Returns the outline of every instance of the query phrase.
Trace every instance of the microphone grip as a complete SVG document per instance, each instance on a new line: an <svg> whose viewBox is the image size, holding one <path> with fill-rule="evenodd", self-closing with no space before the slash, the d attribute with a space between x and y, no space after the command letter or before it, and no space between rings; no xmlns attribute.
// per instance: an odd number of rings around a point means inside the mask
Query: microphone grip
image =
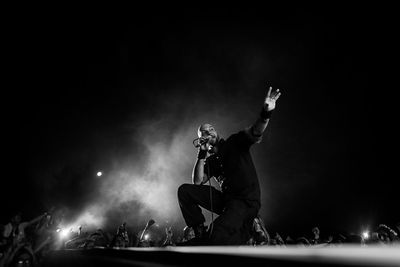
<svg viewBox="0 0 400 267"><path fill-rule="evenodd" d="M197 148L198 148L207 143L208 143L208 142L211 138L211 136L206 137L208 138L196 138L193 142L194 146ZM196 141L198 142L195 142Z"/></svg>
<svg viewBox="0 0 400 267"><path fill-rule="evenodd" d="M200 139L199 144L200 142L200 146L201 145L208 143L208 142L211 138L212 137L208 137L204 139Z"/></svg>

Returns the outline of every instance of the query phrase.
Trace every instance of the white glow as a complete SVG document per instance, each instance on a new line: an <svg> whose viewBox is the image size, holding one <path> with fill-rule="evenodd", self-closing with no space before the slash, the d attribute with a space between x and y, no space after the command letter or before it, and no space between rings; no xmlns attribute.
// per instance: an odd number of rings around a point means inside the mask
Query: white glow
<svg viewBox="0 0 400 267"><path fill-rule="evenodd" d="M66 223L61 226L57 231L61 239L67 238L72 232L77 233L82 226L82 231L91 231L96 228L102 228L104 223L104 217L102 211L100 211L100 207L88 206L84 212L83 212L72 221Z"/></svg>
<svg viewBox="0 0 400 267"><path fill-rule="evenodd" d="M100 171L98 172L97 173L98 178L99 177L102 176L103 173Z"/></svg>
<svg viewBox="0 0 400 267"><path fill-rule="evenodd" d="M193 159L187 156L193 154L193 148L189 146L185 147L188 151L182 149L182 140L189 140L192 136L193 132L177 135L170 143L160 142L154 142L156 138L152 136L146 137L143 143L146 148L147 153L147 157L140 162L136 162L127 157L126 162L115 162L113 168L108 171L106 179L102 180L100 191L101 198L97 205L103 205L103 211L105 211L119 207L125 203L140 203L141 209L135 211L135 217L131 219L136 221L138 217L148 219L149 215L160 220L175 218L180 215L180 211L176 201L177 189L181 183L190 181L190 175ZM150 133L155 133L154 129L149 129L143 132ZM126 210L127 215L133 212Z"/></svg>
<svg viewBox="0 0 400 267"><path fill-rule="evenodd" d="M194 130L197 126L183 128L173 135L173 139L165 143L165 133L158 131L161 125L151 123L142 126L140 131L146 134L136 137L140 142L142 151L141 156L131 156L123 158L116 157L111 166L107 166L107 175L98 170L95 177L102 177L97 182L95 190L98 197L94 197L88 205L82 207L83 211L78 217L66 223L74 227L74 232L77 225L83 225L83 231L87 231L89 227L101 228L107 226L117 227L123 220L134 224L143 222L143 227L150 217L159 221L181 219L181 214L177 200L177 190L180 184L191 181L191 172L196 152L189 141L186 145L182 145L183 140L192 140Z"/></svg>
<svg viewBox="0 0 400 267"><path fill-rule="evenodd" d="M277 246L261 246L257 247L247 246L205 246L201 247L191 246L186 246L170 247L167 249L178 253L215 254L241 256L280 260L289 260L294 263L298 261L299 265L305 262L312 262L319 266L382 266L400 266L400 260L399 245L388 246L374 245L367 246L353 245L344 245L338 246L317 247L311 246L306 247L290 246L285 247Z"/></svg>
<svg viewBox="0 0 400 267"><path fill-rule="evenodd" d="M100 211L98 207L90 206L92 207L87 207L87 209L76 218L75 221L68 226L67 229L72 229L77 230L81 225L82 227L83 228L100 228L102 227L104 222L103 223L104 218Z"/></svg>
<svg viewBox="0 0 400 267"><path fill-rule="evenodd" d="M370 232L366 231L362 233L362 236L364 239L368 239L369 237L369 233Z"/></svg>
<svg viewBox="0 0 400 267"><path fill-rule="evenodd" d="M67 229L61 229L59 232L61 238L66 238L68 236L69 232L69 230Z"/></svg>
<svg viewBox="0 0 400 267"><path fill-rule="evenodd" d="M144 237L145 240L148 240L149 238L149 234L146 234Z"/></svg>

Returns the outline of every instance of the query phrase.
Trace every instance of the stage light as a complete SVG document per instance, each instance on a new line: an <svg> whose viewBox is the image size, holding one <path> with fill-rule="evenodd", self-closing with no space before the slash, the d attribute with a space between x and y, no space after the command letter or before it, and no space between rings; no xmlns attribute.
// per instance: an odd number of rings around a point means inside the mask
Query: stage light
<svg viewBox="0 0 400 267"><path fill-rule="evenodd" d="M98 178L99 177L102 176L103 173L100 171L98 172L97 173Z"/></svg>
<svg viewBox="0 0 400 267"><path fill-rule="evenodd" d="M368 239L369 237L369 232L368 231L364 231L362 234L363 239Z"/></svg>
<svg viewBox="0 0 400 267"><path fill-rule="evenodd" d="M68 236L69 232L67 229L62 229L59 233L61 238L66 238Z"/></svg>

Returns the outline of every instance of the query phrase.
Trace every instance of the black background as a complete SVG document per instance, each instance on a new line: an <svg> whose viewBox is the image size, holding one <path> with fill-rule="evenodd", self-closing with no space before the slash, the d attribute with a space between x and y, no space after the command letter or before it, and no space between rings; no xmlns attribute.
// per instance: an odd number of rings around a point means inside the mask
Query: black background
<svg viewBox="0 0 400 267"><path fill-rule="evenodd" d="M79 211L81 204L91 200L96 181L91 177L98 167L108 162L107 153L112 151L115 158L134 158L144 153L140 146L128 146L129 142L141 135L132 125L141 125L153 120L168 120L159 130L169 141L177 128L200 124L199 118L226 118L227 125L214 125L225 135L249 125L255 120L268 87L280 88L282 94L262 144L253 147L253 156L263 187L263 206L261 213L269 229L287 233L307 231L317 224L324 230L358 231L362 228L381 223L393 224L398 222L397 163L397 62L396 28L390 7L351 7L347 6L277 7L268 6L262 7L212 8L138 7L107 9L56 8L44 11L37 7L31 10L10 9L3 38L3 95L2 100L5 170L2 182L3 224L16 211L22 211L26 218L33 217L54 205L64 205ZM192 139L185 139L181 143L190 147ZM67 177L54 183L54 176ZM190 172L187 177L178 177L190 183Z"/></svg>

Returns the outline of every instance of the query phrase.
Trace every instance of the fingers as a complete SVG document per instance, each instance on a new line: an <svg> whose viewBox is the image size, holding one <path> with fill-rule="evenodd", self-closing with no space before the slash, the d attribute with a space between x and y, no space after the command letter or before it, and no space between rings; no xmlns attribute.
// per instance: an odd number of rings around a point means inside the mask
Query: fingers
<svg viewBox="0 0 400 267"><path fill-rule="evenodd" d="M272 89L272 87L270 86L267 94L267 98L270 97Z"/></svg>
<svg viewBox="0 0 400 267"><path fill-rule="evenodd" d="M275 90L277 91L272 92L272 86L270 86L266 97L267 98L274 100L276 100L280 97L281 93L279 89Z"/></svg>
<svg viewBox="0 0 400 267"><path fill-rule="evenodd" d="M272 97L275 101L278 100L279 96L280 98L281 92L278 90L280 89L277 89L274 96Z"/></svg>
<svg viewBox="0 0 400 267"><path fill-rule="evenodd" d="M206 136L203 136L198 139L201 139L199 140L203 142L204 141L208 141L212 138L211 137L210 135Z"/></svg>

